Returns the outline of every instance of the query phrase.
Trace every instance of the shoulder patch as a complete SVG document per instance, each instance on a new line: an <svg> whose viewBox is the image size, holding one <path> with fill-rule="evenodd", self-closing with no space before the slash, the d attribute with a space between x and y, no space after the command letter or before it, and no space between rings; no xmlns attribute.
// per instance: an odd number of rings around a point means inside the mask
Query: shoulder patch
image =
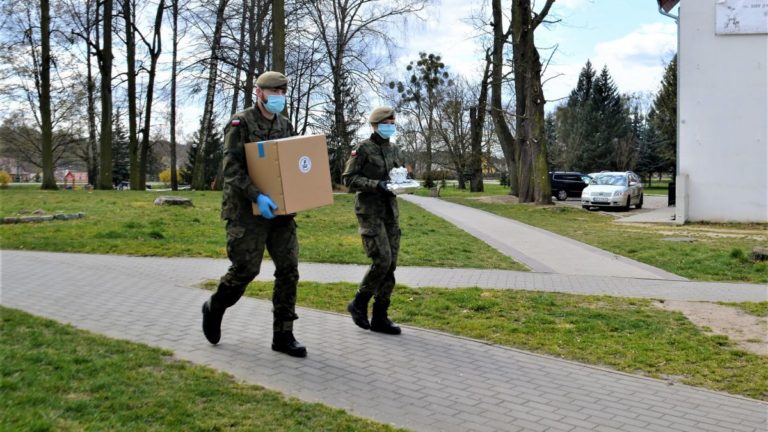
<svg viewBox="0 0 768 432"><path fill-rule="evenodd" d="M238 119L233 119L230 124L231 126L235 127L240 125L240 120Z"/></svg>
<svg viewBox="0 0 768 432"><path fill-rule="evenodd" d="M356 150L352 150L351 155L351 157L355 157L357 156L357 152Z"/></svg>

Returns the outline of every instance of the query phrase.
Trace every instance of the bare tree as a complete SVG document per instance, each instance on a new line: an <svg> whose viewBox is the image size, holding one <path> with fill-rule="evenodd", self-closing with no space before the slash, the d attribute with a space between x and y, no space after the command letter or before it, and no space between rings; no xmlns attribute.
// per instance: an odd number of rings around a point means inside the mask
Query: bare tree
<svg viewBox="0 0 768 432"><path fill-rule="evenodd" d="M179 11L179 0L171 0L172 38L172 61L171 84L170 107L170 161L171 183L171 189L175 191L178 190L178 178L177 167L176 142L177 94L178 53L179 37L178 25Z"/></svg>
<svg viewBox="0 0 768 432"><path fill-rule="evenodd" d="M51 99L51 83L50 79L51 63L50 34L50 5L49 0L40 0L40 33L41 43L39 96L42 125L42 144L43 176L41 188L54 190L58 189L54 176L54 172L52 149L52 136ZM33 59L36 53L33 50Z"/></svg>
<svg viewBox="0 0 768 432"><path fill-rule="evenodd" d="M339 142L332 144L347 152L351 147L347 132L350 128L350 119L346 116L351 110L344 103L348 99L344 89L360 87L367 79L369 83L380 81L374 78L378 64L370 55L373 47L380 42L386 50L390 39L384 25L396 18L409 16L422 9L426 0L307 0L313 23L320 35L328 64L331 89L330 99L333 109L331 137L337 137Z"/></svg>
<svg viewBox="0 0 768 432"><path fill-rule="evenodd" d="M445 90L439 102L436 112L437 120L434 127L442 141L458 180L458 189L466 189L466 174L470 159L471 141L471 123L469 119L470 109L477 109L473 106L474 102L469 95L468 85L463 79Z"/></svg>
<svg viewBox="0 0 768 432"><path fill-rule="evenodd" d="M503 106L502 100L504 76L504 63L503 58L506 45L512 30L511 25L505 30L503 24L503 17L501 0L492 0L492 13L493 39L491 83L491 109L490 113L500 145L506 160L508 173L510 181L510 194L518 195L517 169L519 158L519 147L507 120L506 112Z"/></svg>
<svg viewBox="0 0 768 432"><path fill-rule="evenodd" d="M136 66L136 27L134 21L135 9L134 4L135 0L122 0L122 14L124 22L124 40L126 53L127 87L128 121L128 145L130 178L130 190L138 190L140 187L140 173L138 159L138 152L139 148L137 131L138 127L137 88L136 79L137 75Z"/></svg>
<svg viewBox="0 0 768 432"><path fill-rule="evenodd" d="M74 67L72 58L65 49L69 42L60 38L64 36L51 21L50 2L42 2L39 8L29 8L21 4L11 4L2 6L5 18L0 46L0 75L3 79L0 86L0 95L5 106L4 116L14 122L6 124L9 135L3 138L3 146L17 157L38 166L43 172L43 189L57 189L54 173L55 167L73 143L77 132L77 119L81 116L79 100L82 96L74 84L78 78L75 74L60 74L60 68L66 71ZM54 34L60 36L55 51L51 46L55 41Z"/></svg>
<svg viewBox="0 0 768 432"><path fill-rule="evenodd" d="M535 202L539 204L552 204L551 189L548 173L544 110L545 101L541 81L542 64L534 39L534 32L547 16L554 0L547 0L541 10L537 13L532 10L531 0L512 0L512 20L511 24L516 98L516 123L517 139L520 150L520 157L518 165L518 197L521 202Z"/></svg>
<svg viewBox="0 0 768 432"><path fill-rule="evenodd" d="M99 179L96 188L103 189L112 189L112 86L111 82L112 74L112 24L113 0L102 0L102 24L103 44L101 49L97 51L97 57L99 61L99 67L101 74L101 109L100 162Z"/></svg>
<svg viewBox="0 0 768 432"><path fill-rule="evenodd" d="M484 190L483 179L483 171L482 167L483 153L482 145L484 126L486 122L486 115L488 103L488 93L491 65L490 50L486 50L486 62L476 101L476 105L470 107L470 117L471 137L470 135L471 155L469 169L471 173L471 180L470 188L471 192L481 192Z"/></svg>
<svg viewBox="0 0 768 432"><path fill-rule="evenodd" d="M209 126L212 122L214 107L214 101L219 65L219 54L221 46L221 37L228 0L219 0L216 15L214 30L211 40L210 53L208 68L208 79L205 102L199 137L199 145L192 175L192 188L200 190L206 189L204 168L205 166L205 148L210 131Z"/></svg>
<svg viewBox="0 0 768 432"><path fill-rule="evenodd" d="M275 71L285 73L285 0L272 0L272 38L273 42L272 59L272 69Z"/></svg>
<svg viewBox="0 0 768 432"><path fill-rule="evenodd" d="M93 37L94 32L98 30L98 24L94 16L98 15L96 0L87 0L83 2L73 0L66 5L72 22L71 34L81 39L85 45L85 52L84 56L86 71L85 75L87 94L86 102L87 106L88 137L84 155L86 162L89 184L95 187L98 175L98 154L96 124L96 81L93 75L93 65L92 61L93 53L99 49Z"/></svg>
<svg viewBox="0 0 768 432"><path fill-rule="evenodd" d="M150 56L150 66L147 71L148 77L148 82L147 86L144 118L144 124L142 130L142 137L139 158L138 188L143 191L146 187L146 177L149 151L150 149L150 130L152 115L152 106L154 95L154 85L156 77L158 59L161 53L161 32L162 18L165 7L165 0L160 0L157 7L154 21L152 41L150 42L140 33L142 41L145 45Z"/></svg>
<svg viewBox="0 0 768 432"><path fill-rule="evenodd" d="M446 70L446 66L439 55L423 53L419 54L419 60L410 62L406 69L408 74L403 81L389 83L390 88L395 89L399 95L398 108L414 118L425 146L425 155L426 159L424 169L425 186L431 187L433 182L432 173L432 162L433 144L437 139L437 111L441 101L443 91L453 85Z"/></svg>

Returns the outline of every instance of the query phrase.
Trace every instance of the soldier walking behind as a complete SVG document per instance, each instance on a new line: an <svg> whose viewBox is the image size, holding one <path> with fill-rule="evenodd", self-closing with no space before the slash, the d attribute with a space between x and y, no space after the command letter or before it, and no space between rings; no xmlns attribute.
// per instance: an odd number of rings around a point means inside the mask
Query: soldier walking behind
<svg viewBox="0 0 768 432"><path fill-rule="evenodd" d="M248 175L244 147L245 143L288 137L296 135L288 119L280 114L284 108L288 80L282 73L269 71L260 75L256 82L257 104L234 115L225 129L223 171L222 219L226 220L227 244L227 254L231 264L226 274L221 277L217 290L202 306L204 335L210 343L217 344L221 336L221 323L225 311L239 300L248 285L259 273L265 247L276 266L273 294L273 334L272 349L296 357L305 357L307 352L305 347L294 338L292 322L298 318L295 307L298 278L298 245L294 215L275 216L272 212L278 207L268 196L257 189ZM261 216L253 215L252 202L257 203Z"/></svg>
<svg viewBox="0 0 768 432"><path fill-rule="evenodd" d="M377 332L396 335L401 333L401 329L392 323L387 314L390 303L390 298L395 285L395 274L401 234L397 201L396 196L386 186L390 170L404 165L398 148L390 143L389 139L396 131L394 110L389 107L378 107L370 113L369 120L373 133L353 150L346 164L342 179L351 192L356 192L355 201L355 211L364 248L372 263L361 283L354 299L347 307L356 325L362 328ZM372 296L374 300L370 322L367 313L368 303Z"/></svg>

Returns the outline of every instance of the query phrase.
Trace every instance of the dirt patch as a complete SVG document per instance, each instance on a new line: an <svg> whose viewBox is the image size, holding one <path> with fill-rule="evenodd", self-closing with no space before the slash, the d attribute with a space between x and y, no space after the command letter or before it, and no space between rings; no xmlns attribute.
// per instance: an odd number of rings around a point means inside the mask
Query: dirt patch
<svg viewBox="0 0 768 432"><path fill-rule="evenodd" d="M518 204L518 197L510 195L500 195L498 196L486 196L471 198L470 199L480 202L484 203L497 204Z"/></svg>
<svg viewBox="0 0 768 432"><path fill-rule="evenodd" d="M672 301L668 300L663 302L654 302L655 306L665 310L681 312L692 322L699 327L706 327L708 333L726 336L737 344L742 349L761 355L768 355L768 318L753 316L745 313L739 309L727 306L704 302Z"/></svg>

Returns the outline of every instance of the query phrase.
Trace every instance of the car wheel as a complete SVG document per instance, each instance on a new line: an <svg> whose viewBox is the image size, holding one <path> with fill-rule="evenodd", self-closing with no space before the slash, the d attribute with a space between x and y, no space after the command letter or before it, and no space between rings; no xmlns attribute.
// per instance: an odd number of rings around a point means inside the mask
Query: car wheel
<svg viewBox="0 0 768 432"><path fill-rule="evenodd" d="M556 192L556 198L557 200L562 201L566 200L568 196L566 191L564 190L560 190Z"/></svg>
<svg viewBox="0 0 768 432"><path fill-rule="evenodd" d="M582 205L582 208L588 211L592 210L591 209L591 207L590 206Z"/></svg>
<svg viewBox="0 0 768 432"><path fill-rule="evenodd" d="M643 205L643 194L641 194L639 201L636 205L636 209L641 209Z"/></svg>
<svg viewBox="0 0 768 432"><path fill-rule="evenodd" d="M622 210L626 211L629 211L631 206L631 196L630 194L627 198L626 206L624 206L623 205Z"/></svg>

